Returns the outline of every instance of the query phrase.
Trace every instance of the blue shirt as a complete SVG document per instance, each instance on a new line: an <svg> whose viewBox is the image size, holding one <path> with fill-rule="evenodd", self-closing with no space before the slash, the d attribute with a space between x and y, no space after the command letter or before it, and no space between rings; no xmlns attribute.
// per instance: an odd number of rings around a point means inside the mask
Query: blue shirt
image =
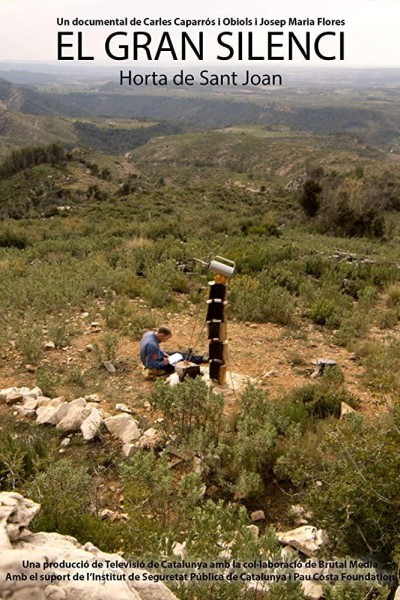
<svg viewBox="0 0 400 600"><path fill-rule="evenodd" d="M154 331L149 331L144 334L140 342L140 357L143 364L146 368L159 369L164 368L164 354L160 348L159 342L156 335Z"/></svg>

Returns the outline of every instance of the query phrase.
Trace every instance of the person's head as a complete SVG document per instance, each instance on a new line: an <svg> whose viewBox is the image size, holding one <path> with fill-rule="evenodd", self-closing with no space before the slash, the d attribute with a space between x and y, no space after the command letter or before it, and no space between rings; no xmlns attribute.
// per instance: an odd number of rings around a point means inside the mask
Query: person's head
<svg viewBox="0 0 400 600"><path fill-rule="evenodd" d="M159 327L156 333L157 338L160 343L167 341L172 337L172 333L170 329L169 328L165 326L160 326L162 327Z"/></svg>

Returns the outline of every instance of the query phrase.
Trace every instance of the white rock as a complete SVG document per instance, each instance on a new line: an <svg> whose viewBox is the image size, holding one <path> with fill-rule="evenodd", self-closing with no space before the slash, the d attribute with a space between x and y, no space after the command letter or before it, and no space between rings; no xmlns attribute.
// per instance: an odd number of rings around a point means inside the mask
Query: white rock
<svg viewBox="0 0 400 600"><path fill-rule="evenodd" d="M301 585L304 595L310 600L319 600L325 597L323 591L322 585L311 581L302 581Z"/></svg>
<svg viewBox="0 0 400 600"><path fill-rule="evenodd" d="M11 549L11 543L7 534L4 523L3 523L1 524L0 525L0 553L3 551L7 549Z"/></svg>
<svg viewBox="0 0 400 600"><path fill-rule="evenodd" d="M65 418L69 410L69 405L66 401L62 403L58 403L54 405L51 404L39 407L36 412L37 416L36 421L39 425L40 424L58 425L60 421Z"/></svg>
<svg viewBox="0 0 400 600"><path fill-rule="evenodd" d="M43 396L43 394L42 390L38 387L36 386L29 391L29 395L34 397L37 398L40 396Z"/></svg>
<svg viewBox="0 0 400 600"><path fill-rule="evenodd" d="M328 542L327 534L321 530L318 530L312 526L306 525L287 532L277 532L277 538L279 542L285 545L290 545L304 554L309 557L314 556L321 548L324 545Z"/></svg>
<svg viewBox="0 0 400 600"><path fill-rule="evenodd" d="M179 557L183 559L185 559L188 555L186 546L187 546L186 540L182 543L175 542L173 545L172 550L173 555Z"/></svg>
<svg viewBox="0 0 400 600"><path fill-rule="evenodd" d="M130 458L138 449L136 445L134 444L124 444L122 447L122 451L124 455L126 458Z"/></svg>
<svg viewBox="0 0 400 600"><path fill-rule="evenodd" d="M28 417L26 418L35 417L36 415L36 411L33 409L28 409L23 405L16 405L15 408L18 413L19 414L23 417Z"/></svg>
<svg viewBox="0 0 400 600"><path fill-rule="evenodd" d="M101 400L97 394L90 394L92 395L87 395L84 397L87 402L101 403Z"/></svg>
<svg viewBox="0 0 400 600"><path fill-rule="evenodd" d="M161 437L158 431L154 428L150 428L145 431L138 441L135 444L136 447L143 449L148 449L155 448L159 444Z"/></svg>
<svg viewBox="0 0 400 600"><path fill-rule="evenodd" d="M71 438L67 437L62 440L60 444L60 447L64 448L70 445L71 441Z"/></svg>
<svg viewBox="0 0 400 600"><path fill-rule="evenodd" d="M125 444L129 444L134 441L138 440L142 436L136 422L130 415L123 413L123 414L114 416L106 419L105 424L109 432L116 437L117 437Z"/></svg>
<svg viewBox="0 0 400 600"><path fill-rule="evenodd" d="M90 441L94 439L100 431L103 421L103 420L99 412L96 408L92 408L91 412L81 425L80 428L84 438L86 441Z"/></svg>
<svg viewBox="0 0 400 600"><path fill-rule="evenodd" d="M264 511L260 510L256 510L258 511L253 511L250 516L252 522L260 521L261 520L265 520L265 515Z"/></svg>
<svg viewBox="0 0 400 600"><path fill-rule="evenodd" d="M52 400L51 398L44 396L38 396L37 399L37 406L45 406L49 404Z"/></svg>
<svg viewBox="0 0 400 600"><path fill-rule="evenodd" d="M0 492L0 524L4 527L10 541L18 539L22 535L26 533L26 529L34 517L40 509L40 505L28 499L25 499L21 494L14 492Z"/></svg>
<svg viewBox="0 0 400 600"><path fill-rule="evenodd" d="M7 394L5 398L7 404L12 405L23 400L23 394L19 391L15 391Z"/></svg>
<svg viewBox="0 0 400 600"><path fill-rule="evenodd" d="M341 404L340 419L343 419L346 415L351 414L357 412L351 406L346 403L342 401Z"/></svg>
<svg viewBox="0 0 400 600"><path fill-rule="evenodd" d="M292 505L290 509L290 514L293 518L294 523L297 525L306 525L312 517L311 513L305 509L305 508L300 505Z"/></svg>
<svg viewBox="0 0 400 600"><path fill-rule="evenodd" d="M250 525L245 528L249 529L252 534L254 538L258 538L259 536L259 528L255 525Z"/></svg>
<svg viewBox="0 0 400 600"><path fill-rule="evenodd" d="M0 400L5 401L7 396L10 394L19 392L19 389L15 387L10 387L12 388L5 388L1 390L0 391Z"/></svg>
<svg viewBox="0 0 400 600"><path fill-rule="evenodd" d="M80 398L69 403L68 412L63 418L57 425L57 429L64 432L72 432L79 431L82 424L85 420L90 414L93 408L87 406L86 400L84 398Z"/></svg>
<svg viewBox="0 0 400 600"><path fill-rule="evenodd" d="M23 408L28 410L32 410L35 411L38 405L38 401L37 398L32 397L24 401Z"/></svg>
<svg viewBox="0 0 400 600"><path fill-rule="evenodd" d="M50 341L48 342L46 342L44 346L44 350L48 351L56 349L55 348L55 343Z"/></svg>
<svg viewBox="0 0 400 600"><path fill-rule="evenodd" d="M121 403L117 403L119 404L116 404L115 409L120 411L123 412L130 414L132 414L132 410L125 404Z"/></svg>

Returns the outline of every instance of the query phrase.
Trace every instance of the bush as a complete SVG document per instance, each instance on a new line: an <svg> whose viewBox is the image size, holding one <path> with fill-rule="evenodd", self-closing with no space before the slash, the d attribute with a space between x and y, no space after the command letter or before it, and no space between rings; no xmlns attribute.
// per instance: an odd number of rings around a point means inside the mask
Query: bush
<svg viewBox="0 0 400 600"><path fill-rule="evenodd" d="M52 463L57 455L57 437L51 437L48 431L41 428L33 429L27 424L16 424L14 417L8 417L3 415L0 430L0 487L9 490L19 489L25 482L36 475L47 466Z"/></svg>
<svg viewBox="0 0 400 600"><path fill-rule="evenodd" d="M209 446L215 446L218 442L222 421L223 397L213 392L201 378L192 379L186 378L180 386L166 386L162 381L156 381L155 390L150 399L153 409L161 410L164 418L162 425L166 436L173 439L178 444L190 444L201 439L202 448L195 448L199 451L203 450Z"/></svg>
<svg viewBox="0 0 400 600"><path fill-rule="evenodd" d="M151 452L146 454L140 453L135 455L120 467L124 487L125 507L132 519L146 520L149 515L156 518L154 525L155 529L161 532L177 526L181 529L189 526L189 519L195 506L201 501L204 492L201 477L195 473L184 474L178 481L171 469L166 455L158 456Z"/></svg>
<svg viewBox="0 0 400 600"><path fill-rule="evenodd" d="M112 362L116 361L119 342L118 336L112 334L104 334L100 341L95 343L93 346L93 351L97 364L99 367L103 365L103 363L108 361Z"/></svg>
<svg viewBox="0 0 400 600"><path fill-rule="evenodd" d="M54 373L49 367L45 366L38 368L36 372L36 384L42 391L45 396L54 397L56 393L57 388L60 383L60 377Z"/></svg>
<svg viewBox="0 0 400 600"><path fill-rule="evenodd" d="M400 286L398 285L392 285L388 288L387 293L387 298L386 303L388 308L396 309L399 310L400 308Z"/></svg>
<svg viewBox="0 0 400 600"><path fill-rule="evenodd" d="M16 343L18 349L21 353L26 361L37 364L43 353L42 329L34 323L28 324L20 332L17 337Z"/></svg>
<svg viewBox="0 0 400 600"><path fill-rule="evenodd" d="M48 467L44 472L36 476L27 487L26 493L30 497L41 504L42 509L34 521L36 529L48 531L57 531L64 534L75 535L80 534L80 524L82 515L89 512L93 490L93 484L86 468L77 465L68 459L61 459Z"/></svg>
<svg viewBox="0 0 400 600"><path fill-rule="evenodd" d="M332 416L339 418L341 409L341 403L344 402L355 408L358 406L358 400L343 387L343 374L338 367L327 367L319 383L315 384L309 384L295 389L289 394L289 398L293 404L299 403L304 405L310 417L322 419Z"/></svg>
<svg viewBox="0 0 400 600"><path fill-rule="evenodd" d="M336 543L340 552L373 555L387 561L400 541L400 480L398 476L400 465L399 407L396 407L393 414L383 416L378 419L366 421L360 415L352 415L341 421L339 425L330 429L318 450L324 465L314 472L313 476L322 481L322 486L311 486L308 495L308 502L318 524L327 529L332 541Z"/></svg>
<svg viewBox="0 0 400 600"><path fill-rule="evenodd" d="M292 295L285 289L281 287L269 287L256 280L246 276L244 277L238 277L233 280L229 298L230 304L229 306L234 316L241 320L260 322L269 322L284 325L288 325L293 321L295 305Z"/></svg>

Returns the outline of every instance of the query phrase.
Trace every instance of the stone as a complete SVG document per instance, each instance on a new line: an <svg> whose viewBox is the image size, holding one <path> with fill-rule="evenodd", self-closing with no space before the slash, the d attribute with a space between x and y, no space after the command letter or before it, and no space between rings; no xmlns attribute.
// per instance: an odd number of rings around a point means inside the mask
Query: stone
<svg viewBox="0 0 400 600"><path fill-rule="evenodd" d="M259 536L259 528L255 525L250 525L246 527L251 533L253 536L253 537L257 539Z"/></svg>
<svg viewBox="0 0 400 600"><path fill-rule="evenodd" d="M92 344L88 344L87 346L86 344L85 350L88 352L92 352L94 348Z"/></svg>
<svg viewBox="0 0 400 600"><path fill-rule="evenodd" d="M87 406L86 400L84 398L80 398L70 402L67 414L63 418L57 425L57 429L64 432L72 432L79 431L82 424L85 420L90 414L93 409Z"/></svg>
<svg viewBox="0 0 400 600"><path fill-rule="evenodd" d="M69 410L69 403L65 402L54 404L50 404L43 406L39 407L36 412L37 416L36 421L39 424L47 424L57 426L61 420L65 418Z"/></svg>
<svg viewBox="0 0 400 600"><path fill-rule="evenodd" d="M340 419L342 419L346 416L348 415L356 412L356 410L346 403L342 401L341 404Z"/></svg>
<svg viewBox="0 0 400 600"><path fill-rule="evenodd" d="M26 533L26 529L32 520L36 515L40 509L40 505L28 499L25 499L21 494L14 492L0 492L0 524L4 527L10 541L16 540L22 535Z"/></svg>
<svg viewBox="0 0 400 600"><path fill-rule="evenodd" d="M6 400L7 395L13 393L18 392L19 390L19 389L15 387L10 387L12 388L7 388L0 390L0 400Z"/></svg>
<svg viewBox="0 0 400 600"><path fill-rule="evenodd" d="M46 342L44 346L44 350L48 351L55 350L56 347L54 342L48 341L50 342Z"/></svg>
<svg viewBox="0 0 400 600"><path fill-rule="evenodd" d="M42 390L38 387L36 386L29 391L29 395L38 398L39 396L43 396L43 394Z"/></svg>
<svg viewBox="0 0 400 600"><path fill-rule="evenodd" d="M116 404L115 409L120 411L123 412L130 414L132 414L132 410L125 404L121 403L117 403L119 404Z"/></svg>
<svg viewBox="0 0 400 600"><path fill-rule="evenodd" d="M11 543L7 534L4 524L0 524L0 553L5 550L7 549L11 549L12 548Z"/></svg>
<svg viewBox="0 0 400 600"><path fill-rule="evenodd" d="M37 398L28 398L25 402L24 400L23 408L27 410L31 410L35 411L38 405L38 403Z"/></svg>
<svg viewBox="0 0 400 600"><path fill-rule="evenodd" d="M52 400L51 398L44 396L41 396L37 397L37 406L40 407L49 405ZM62 400L63 402L63 399Z"/></svg>
<svg viewBox="0 0 400 600"><path fill-rule="evenodd" d="M37 367L31 364L26 364L25 367L26 371L27 371L31 373L35 373L37 369Z"/></svg>
<svg viewBox="0 0 400 600"><path fill-rule="evenodd" d="M311 513L305 509L305 508L300 505L292 505L290 509L290 515L293 519L294 523L297 525L303 525L308 524L308 522L312 517Z"/></svg>
<svg viewBox="0 0 400 600"><path fill-rule="evenodd" d="M183 559L187 558L188 554L186 546L188 544L184 541L183 543L175 542L172 547L172 551L173 555L179 557Z"/></svg>
<svg viewBox="0 0 400 600"><path fill-rule="evenodd" d="M322 585L311 581L302 581L301 584L302 590L305 596L310 600L319 600L325 597L324 594Z"/></svg>
<svg viewBox="0 0 400 600"><path fill-rule="evenodd" d="M129 444L137 440L142 436L136 422L130 415L124 413L122 414L107 418L105 422L107 429L111 434L118 438L125 444Z"/></svg>
<svg viewBox="0 0 400 600"><path fill-rule="evenodd" d="M324 531L315 529L316 527L305 525L286 532L277 532L277 538L279 542L285 545L289 545L301 552L306 556L311 557L315 555L329 541L327 535Z"/></svg>
<svg viewBox="0 0 400 600"><path fill-rule="evenodd" d="M87 402L90 402L99 403L102 401L97 394L89 394L91 395L87 395L84 397Z"/></svg>
<svg viewBox="0 0 400 600"><path fill-rule="evenodd" d="M23 405L16 405L15 408L18 414L19 414L23 417L27 417L28 418L32 417L32 418L36 416L36 411L33 409L28 409Z"/></svg>
<svg viewBox="0 0 400 600"><path fill-rule="evenodd" d="M12 405L19 402L23 400L23 394L19 391L15 391L8 393L5 398L5 400L8 405Z"/></svg>
<svg viewBox="0 0 400 600"><path fill-rule="evenodd" d="M268 370L262 377L262 379L268 378L274 376L275 376L279 373L275 370Z"/></svg>
<svg viewBox="0 0 400 600"><path fill-rule="evenodd" d="M158 431L154 428L150 428L145 431L138 441L135 444L135 446L141 449L150 449L154 448L160 444L161 437Z"/></svg>
<svg viewBox="0 0 400 600"><path fill-rule="evenodd" d="M136 445L134 444L124 444L122 448L122 451L124 455L126 458L130 458L138 449Z"/></svg>
<svg viewBox="0 0 400 600"><path fill-rule="evenodd" d="M116 368L115 367L112 363L111 361L105 361L104 360L103 365L107 371L108 372L111 374L112 374L116 372Z"/></svg>
<svg viewBox="0 0 400 600"><path fill-rule="evenodd" d="M67 437L62 440L60 444L60 447L64 448L69 446L71 442L71 438Z"/></svg>
<svg viewBox="0 0 400 600"><path fill-rule="evenodd" d="M93 566L94 561L124 563L121 555L104 553L89 542L82 546L74 538L56 533L40 533L30 534L25 531L24 538L17 540L11 540L11 546L5 542L2 548L0 567L0 597L6 597L15 600L109 600L113 598L120 600L178 600L162 582L149 582L145 571L126 567L116 567L109 571L105 566L100 572L106 576L104 581L87 581L87 573L96 572L97 568ZM3 493L0 499L0 508L4 504L12 509L16 503L28 507L33 503L19 495ZM53 566L51 571L43 568L44 562L63 563L79 563L84 565L79 571L83 575L82 579L73 580L72 577L78 572L75 568ZM38 581L30 581L29 576L32 572L31 568L22 566L22 561L27 559L33 563L39 563L39 567L34 569L38 576ZM51 583L39 580L45 573L57 576L68 575L70 577ZM18 577L13 581L6 581L5 576L8 571ZM24 525L17 515L16 527L24 530ZM107 574L114 573L119 579L108 581ZM119 519L127 519L125 514L115 513Z"/></svg>
<svg viewBox="0 0 400 600"><path fill-rule="evenodd" d="M258 521L265 520L265 515L264 511L260 510L256 510L251 513L250 516L252 522L256 522Z"/></svg>
<svg viewBox="0 0 400 600"><path fill-rule="evenodd" d="M83 422L80 427L83 436L86 441L90 441L94 439L98 434L100 430L103 423L103 420L99 412L96 408L92 408L91 412Z"/></svg>

